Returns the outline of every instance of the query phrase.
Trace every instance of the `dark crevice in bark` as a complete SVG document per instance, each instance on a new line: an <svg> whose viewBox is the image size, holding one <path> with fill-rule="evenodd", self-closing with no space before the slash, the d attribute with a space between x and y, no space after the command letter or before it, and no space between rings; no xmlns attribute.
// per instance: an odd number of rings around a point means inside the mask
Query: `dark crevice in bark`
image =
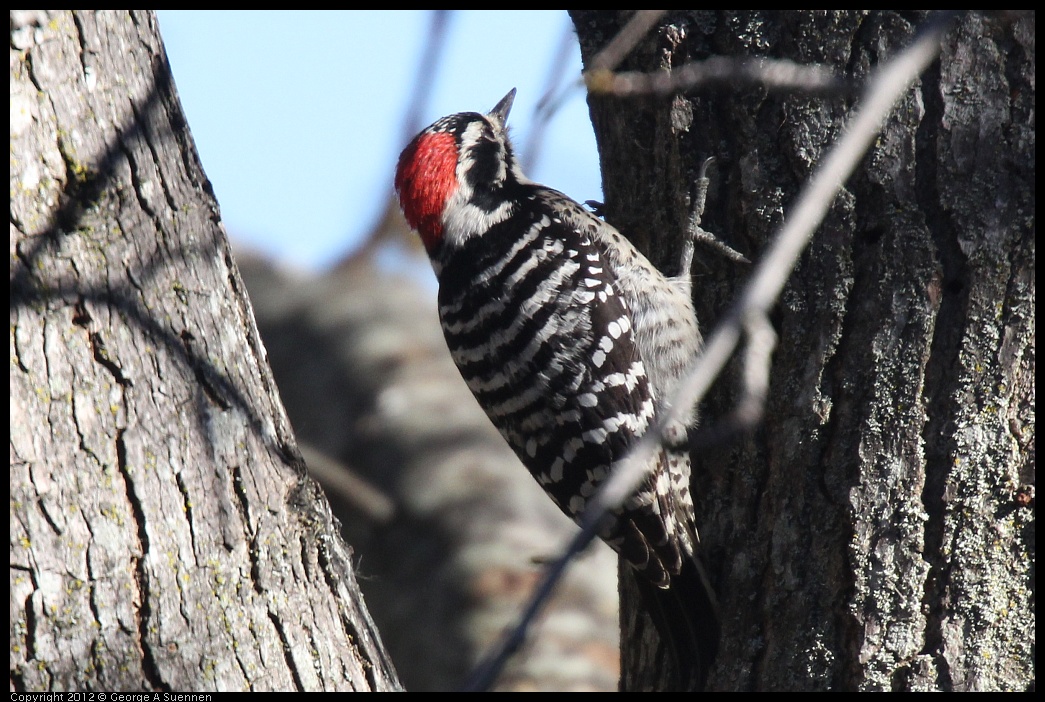
<svg viewBox="0 0 1045 702"><path fill-rule="evenodd" d="M965 328L968 286L965 259L955 239L956 232L946 211L941 207L938 180L939 125L944 118L939 65L935 64L922 76L921 92L926 111L917 130L915 162L918 201L935 248L939 275L933 282L940 297L925 375L924 402L928 419L924 427L925 455L925 479L921 499L926 513L924 558L930 566L923 597L923 606L926 613L925 641L922 652L934 658L937 671L937 684L944 690L954 689L947 658L943 654L944 639L943 624L949 609L944 603L949 579L950 559L944 554L948 549L944 543L946 507L944 494L953 466L955 451L952 420L963 413L955 400L957 356Z"/></svg>

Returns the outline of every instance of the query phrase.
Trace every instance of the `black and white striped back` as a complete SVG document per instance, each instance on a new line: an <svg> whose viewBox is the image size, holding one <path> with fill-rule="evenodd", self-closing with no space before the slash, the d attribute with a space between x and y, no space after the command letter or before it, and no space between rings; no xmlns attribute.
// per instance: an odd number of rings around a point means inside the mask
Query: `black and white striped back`
<svg viewBox="0 0 1045 702"><path fill-rule="evenodd" d="M524 207L444 258L440 271L439 311L446 340L456 365L482 407L537 480L567 514L576 517L609 471L651 424L656 405L641 355L633 337L630 309L617 291L615 276L593 237L563 222L556 212ZM650 482L606 536L615 547L634 540L624 554L641 569L660 558L650 552L666 542L664 519L652 495L660 468L651 471ZM675 545L667 568L675 570L679 556Z"/></svg>

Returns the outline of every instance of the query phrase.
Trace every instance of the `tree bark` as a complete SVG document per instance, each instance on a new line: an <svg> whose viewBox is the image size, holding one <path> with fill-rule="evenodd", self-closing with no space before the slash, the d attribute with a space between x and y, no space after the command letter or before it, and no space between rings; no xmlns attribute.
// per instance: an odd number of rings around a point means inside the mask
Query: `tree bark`
<svg viewBox="0 0 1045 702"><path fill-rule="evenodd" d="M752 437L698 455L692 482L702 539L720 600L723 636L709 685L717 690L1020 690L1033 687L1034 255L1034 14L961 14L945 37L941 57L897 105L875 145L837 199L782 295L772 320L779 335L765 420ZM704 158L717 157L703 225L756 262L806 179L835 139L857 100L774 93L761 87L722 85L684 95L589 99L602 163L607 217L668 271L685 230L686 196ZM788 12L692 11L667 14L621 66L621 70L664 71L711 56L766 57L823 64L859 80L906 45L926 15L912 12ZM698 246L694 300L705 332L733 299L748 270ZM640 601L624 586L622 606L623 687L654 686L665 671L642 669L652 646L648 629L630 628ZM629 12L573 11L586 66L630 17ZM735 405L739 367L732 367L702 407L703 425L712 425Z"/></svg>
<svg viewBox="0 0 1045 702"><path fill-rule="evenodd" d="M153 13L146 12L11 12L11 567L11 686L13 690L389 690L399 685L357 588L348 548L339 538L325 498L307 475L277 393L245 292L179 104Z"/></svg>

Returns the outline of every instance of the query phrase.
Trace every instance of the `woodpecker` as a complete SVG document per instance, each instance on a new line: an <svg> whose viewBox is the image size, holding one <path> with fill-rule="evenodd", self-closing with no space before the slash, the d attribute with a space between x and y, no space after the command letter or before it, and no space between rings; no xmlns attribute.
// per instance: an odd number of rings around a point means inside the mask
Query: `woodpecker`
<svg viewBox="0 0 1045 702"><path fill-rule="evenodd" d="M420 132L401 152L394 183L405 217L422 239L439 282L438 309L445 340L462 377L490 419L541 486L566 514L576 520L602 481L664 410L674 387L700 349L702 342L691 297L690 266L694 245L684 245L677 277L665 277L616 229L562 193L527 179L521 171L505 123L515 96L514 88L489 113L463 112L442 118ZM667 428L665 447L654 460L643 483L600 534L653 588L668 590L695 559L697 536L691 494L686 415L683 421Z"/></svg>

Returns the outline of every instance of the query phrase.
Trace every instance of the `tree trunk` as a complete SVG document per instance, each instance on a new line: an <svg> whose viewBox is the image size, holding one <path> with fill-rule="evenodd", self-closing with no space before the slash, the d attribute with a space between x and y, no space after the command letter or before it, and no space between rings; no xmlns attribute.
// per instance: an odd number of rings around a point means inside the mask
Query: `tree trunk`
<svg viewBox="0 0 1045 702"><path fill-rule="evenodd" d="M897 105L870 153L842 191L791 278L773 315L778 341L765 420L752 437L696 456L693 484L702 539L720 600L723 637L708 686L720 690L1023 690L1034 684L1033 480L1034 454L1034 14L962 14L945 36L941 57ZM716 157L704 226L755 261L858 101L768 92L762 87L721 85L687 95L630 98L594 97L589 100L602 162L607 218L662 265L673 259L684 232L687 194L704 157ZM908 43L925 14L909 12L778 12L691 11L670 13L631 53L620 70L662 71L711 56L766 57L821 64L860 80ZM705 333L733 298L749 269L699 249L694 274L697 307ZM641 669L652 646L649 629L629 629L641 602L623 587L623 686L652 685L660 672ZM573 11L585 64L615 35L631 13ZM702 409L703 425L712 425L733 407L738 386L735 366L713 390Z"/></svg>
<svg viewBox="0 0 1045 702"><path fill-rule="evenodd" d="M280 402L213 196L190 138L152 12L11 12L11 614L11 686L13 690L395 690L399 683L360 597L349 561L351 553L337 534L326 500L308 477Z"/></svg>

